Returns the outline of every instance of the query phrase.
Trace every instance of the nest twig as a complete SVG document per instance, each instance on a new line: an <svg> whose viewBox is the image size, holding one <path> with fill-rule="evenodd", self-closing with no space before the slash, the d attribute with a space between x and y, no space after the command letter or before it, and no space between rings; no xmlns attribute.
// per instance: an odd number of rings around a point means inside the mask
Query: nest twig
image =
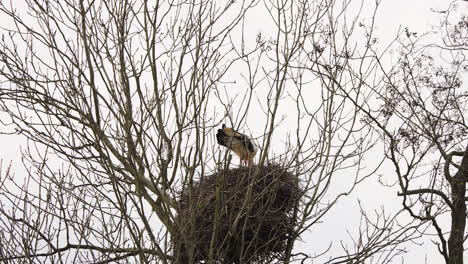
<svg viewBox="0 0 468 264"><path fill-rule="evenodd" d="M182 191L178 203L179 208L177 217L178 233L174 235L172 239L177 263L204 263L211 259L216 263L241 263L258 262L269 263L275 259L279 260L283 258L286 251L288 239L292 236L296 222L294 210L303 193L299 186L298 176L278 165L266 165L262 167L241 168L221 170L211 175L205 176L197 182L193 186Z"/></svg>

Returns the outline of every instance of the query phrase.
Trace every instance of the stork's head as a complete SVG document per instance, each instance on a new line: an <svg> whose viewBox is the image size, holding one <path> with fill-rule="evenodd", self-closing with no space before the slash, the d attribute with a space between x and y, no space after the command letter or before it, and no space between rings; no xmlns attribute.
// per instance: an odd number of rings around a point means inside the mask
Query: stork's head
<svg viewBox="0 0 468 264"><path fill-rule="evenodd" d="M227 143L228 144L227 138L233 135L228 133L230 129L231 128L226 128L226 125L224 124L222 124L222 128L220 129L218 129L216 136L218 144L228 147Z"/></svg>

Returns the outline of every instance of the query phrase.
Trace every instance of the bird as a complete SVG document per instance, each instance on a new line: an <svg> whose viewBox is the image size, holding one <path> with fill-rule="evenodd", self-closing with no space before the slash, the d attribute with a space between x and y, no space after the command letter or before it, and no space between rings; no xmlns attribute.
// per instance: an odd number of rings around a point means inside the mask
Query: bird
<svg viewBox="0 0 468 264"><path fill-rule="evenodd" d="M236 131L232 128L227 128L225 124L222 124L222 128L218 130L216 136L218 144L226 147L238 155L240 159L241 165L248 165L249 167L253 165L253 159L257 151L257 147L255 145L249 137Z"/></svg>

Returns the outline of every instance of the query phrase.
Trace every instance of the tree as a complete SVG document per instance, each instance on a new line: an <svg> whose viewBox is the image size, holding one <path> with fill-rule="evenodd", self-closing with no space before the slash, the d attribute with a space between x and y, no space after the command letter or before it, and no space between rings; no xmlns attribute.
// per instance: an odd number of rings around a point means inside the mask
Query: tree
<svg viewBox="0 0 468 264"><path fill-rule="evenodd" d="M362 163L365 154L374 144L370 128L358 120L362 105L352 103L337 93L339 87L349 81L342 73L341 62L349 62L357 52L349 49L359 22L358 16L349 22L347 15L352 2L318 1L230 1L223 3L212 1L99 1L25 0L25 10L15 10L13 2L0 4L0 13L11 21L4 31L0 45L1 110L7 117L4 133L19 133L30 141L22 157L28 172L23 184L8 169L1 177L1 261L27 260L33 262L155 262L168 263L176 260L171 241L177 231L178 193L193 186L203 176L230 166L230 155L217 149L213 141L215 130L222 122L247 130L246 124L255 120L263 127L263 136L257 138L261 151L257 154L258 168L267 163L277 163L301 177L304 196L293 212L297 221L282 258L274 260L287 262L312 258L315 253L294 251L297 240L328 213L338 200L354 191L355 186L374 173L375 168L365 168ZM377 223L363 211L363 225L354 244L344 248L343 256L331 251L330 263L371 260L377 263L387 263L400 253L399 244L412 239L418 227L410 223L404 226L396 225L393 217L379 212ZM250 11L256 8L266 11L275 30L273 35L257 34L256 42L247 31ZM330 192L341 172L348 174L346 190ZM228 261L216 251L219 245L211 243L208 262ZM289 127L282 140L275 140L282 126ZM332 79L316 72L316 67L328 70ZM247 197L242 208L253 205ZM366 41L372 42L372 34L367 34Z"/></svg>
<svg viewBox="0 0 468 264"><path fill-rule="evenodd" d="M412 218L420 221L421 225L429 224L432 228L425 231L422 235L429 236L435 232L436 236L432 240L447 264L463 263L464 244L466 237L466 185L468 178L468 156L467 125L466 121L468 94L464 81L468 68L467 54L468 46L468 19L456 15L456 9L452 3L449 10L439 13L443 16L442 23L434 31L422 35L405 28L397 39L398 45L398 61L390 66L382 54L373 49L370 53L375 64L374 73L377 77L372 80L368 78L361 86L359 92L375 99L360 107L363 119L378 132L385 145L385 156L395 170L396 181L393 182L399 189L398 195L402 197L402 206ZM362 104L354 91L343 87L340 92L357 105ZM362 75L350 67L349 71L362 81ZM438 37L439 41L434 41L434 37Z"/></svg>

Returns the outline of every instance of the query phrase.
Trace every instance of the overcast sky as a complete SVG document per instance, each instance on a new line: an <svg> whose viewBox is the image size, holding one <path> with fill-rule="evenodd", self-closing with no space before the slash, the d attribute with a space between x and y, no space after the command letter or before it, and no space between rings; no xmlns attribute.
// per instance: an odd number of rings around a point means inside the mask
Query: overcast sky
<svg viewBox="0 0 468 264"><path fill-rule="evenodd" d="M383 205L391 211L398 209L401 201L396 195L397 190L383 187L373 179L361 186L349 197L342 200L330 213L324 220L327 224L315 226L303 239L304 243L299 245L306 251L318 253L327 247L330 241L335 241L345 240L346 230L353 231L359 221L357 202L358 198L370 209L377 209ZM379 11L377 15L376 34L380 39L380 43L385 43L395 37L399 28L409 27L412 31L423 32L430 30L432 26L439 24L440 19L432 10L445 10L451 2L444 0L383 0ZM19 136L11 135L0 135L1 139L0 156L4 164L12 161L13 167L18 177L22 176L20 148L25 146L25 140ZM411 254L405 254L405 263L442 263L442 259L434 245L425 239L423 246L413 246ZM264 22L267 18L258 17L258 23L249 26L249 31L260 32L268 30ZM462 14L468 14L468 2L460 1L456 2L459 6L458 11ZM253 134L261 133L263 127L252 124L248 126ZM1 114L0 118L5 118Z"/></svg>

